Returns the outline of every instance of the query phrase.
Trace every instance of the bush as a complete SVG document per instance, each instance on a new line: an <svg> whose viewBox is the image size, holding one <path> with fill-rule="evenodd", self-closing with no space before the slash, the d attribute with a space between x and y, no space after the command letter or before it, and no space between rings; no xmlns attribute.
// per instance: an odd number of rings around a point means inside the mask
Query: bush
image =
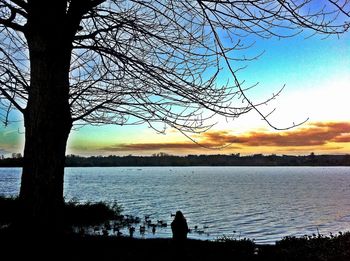
<svg viewBox="0 0 350 261"><path fill-rule="evenodd" d="M101 201L96 203L89 202L85 203L79 203L75 201L70 201L65 203L65 223L68 225L88 225L99 224L103 222L108 220L119 219L121 218L122 207L116 203L109 204Z"/></svg>
<svg viewBox="0 0 350 261"><path fill-rule="evenodd" d="M252 256L256 253L257 249L255 244L254 241L248 238L238 238L224 235L220 237L218 237L215 241L215 242L222 245L222 247L229 249L232 255L237 257L242 256Z"/></svg>
<svg viewBox="0 0 350 261"><path fill-rule="evenodd" d="M78 225L93 225L101 223L110 220L117 219L121 218L122 207L116 203L109 204L104 202L100 202L94 203L90 202L84 203L79 203L75 201L69 201L65 203L64 212L64 222L67 226ZM6 197L0 196L0 226L12 223L20 214L18 197Z"/></svg>
<svg viewBox="0 0 350 261"><path fill-rule="evenodd" d="M279 255L282 260L313 260L317 261L330 260L328 261L334 260L335 261L350 260L350 232L342 233L340 231L338 235L329 234L331 236L325 236L321 234L309 236L306 235L300 238L296 237L285 237L280 241L276 242L276 248Z"/></svg>

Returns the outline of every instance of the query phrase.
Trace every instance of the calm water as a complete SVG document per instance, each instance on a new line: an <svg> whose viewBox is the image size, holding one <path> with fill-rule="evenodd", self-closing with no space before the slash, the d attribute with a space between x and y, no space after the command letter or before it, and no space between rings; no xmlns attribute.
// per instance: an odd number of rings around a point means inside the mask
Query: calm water
<svg viewBox="0 0 350 261"><path fill-rule="evenodd" d="M198 231L190 234L191 238L211 239L224 235L239 237L249 237L259 243L273 243L284 236L291 235L301 236L305 234L310 235L318 231L323 234L334 232L350 230L350 167L150 167L146 168L132 167L117 167L115 168L67 168L65 179L65 196L68 200L74 198L80 201L117 201L124 207L124 214L130 214L139 216L150 215L153 220L162 219L169 223L173 220L169 215L179 209L184 212L190 227L198 226ZM20 168L0 168L0 195L18 195L20 180ZM170 228L163 228L158 230L154 236L163 237L171 236ZM146 233L145 237L153 237L152 233ZM134 236L140 236L137 229Z"/></svg>

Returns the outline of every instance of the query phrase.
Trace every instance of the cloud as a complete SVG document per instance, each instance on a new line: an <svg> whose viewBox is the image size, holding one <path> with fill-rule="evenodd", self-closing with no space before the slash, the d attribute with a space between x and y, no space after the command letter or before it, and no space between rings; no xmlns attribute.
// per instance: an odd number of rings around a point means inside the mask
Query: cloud
<svg viewBox="0 0 350 261"><path fill-rule="evenodd" d="M343 149L345 147L337 146L315 146L317 147L312 147L311 149L315 151L334 151ZM310 152L310 148L311 147L297 147L293 148L288 148L287 151L290 152L296 152L300 153L304 152ZM276 152L286 152L286 149L277 149Z"/></svg>
<svg viewBox="0 0 350 261"><path fill-rule="evenodd" d="M154 151L175 150L197 150L202 148L206 148L210 149L215 147L216 143L212 143L206 142L197 144L193 142L171 142L169 143L147 143L125 144L120 144L112 146L109 146L101 148L100 149L104 151L116 152L129 151ZM240 147L236 147L234 148L238 148Z"/></svg>
<svg viewBox="0 0 350 261"><path fill-rule="evenodd" d="M343 134L339 136L338 136L333 139L334 142L350 142L350 134Z"/></svg>
<svg viewBox="0 0 350 261"><path fill-rule="evenodd" d="M229 149L241 149L245 147L257 147L257 146L286 148L291 151L295 151L299 150L303 147L316 147L322 150L331 149L341 149L341 146L334 146L334 143L345 143L350 142L350 123L346 122L313 122L302 128L276 132L254 131L239 135L235 135L226 130L222 131L210 131L205 133L200 137L199 144L191 142L176 142L154 143L126 143L100 148L100 150L111 152L135 151L157 151L192 150L199 151L201 147L214 148L230 145ZM328 145L333 142L332 146Z"/></svg>
<svg viewBox="0 0 350 261"><path fill-rule="evenodd" d="M289 131L279 132L249 132L243 135L234 135L230 134L226 131L208 132L204 134L205 141L211 143L216 142L226 144L230 143L234 144L238 144L246 146L288 147L303 146L318 146L325 145L331 142L350 142L350 123L344 122L316 122L314 123L310 123L307 127Z"/></svg>

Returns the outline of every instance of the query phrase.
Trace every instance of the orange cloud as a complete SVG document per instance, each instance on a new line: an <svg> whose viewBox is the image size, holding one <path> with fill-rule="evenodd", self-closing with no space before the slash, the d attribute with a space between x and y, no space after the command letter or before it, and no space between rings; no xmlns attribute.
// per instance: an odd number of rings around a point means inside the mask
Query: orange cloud
<svg viewBox="0 0 350 261"><path fill-rule="evenodd" d="M350 134L345 134L338 136L333 139L334 142L350 142Z"/></svg>
<svg viewBox="0 0 350 261"><path fill-rule="evenodd" d="M208 132L204 134L205 141L210 143L233 144L238 144L248 146L265 146L284 147L307 146L317 146L324 145L330 142L350 142L350 123L341 122L337 123L332 122L326 123L317 123L310 123L308 127L290 131L278 132L250 132L244 135L231 135L226 131Z"/></svg>
<svg viewBox="0 0 350 261"><path fill-rule="evenodd" d="M148 143L126 144L118 144L118 145L101 148L101 150L108 151L118 152L125 151L154 151L175 150L197 150L201 148L202 147L211 148L215 146L215 144L206 142L197 144L193 142L183 142L177 143L173 142L171 143ZM238 149L240 148L238 147L234 147Z"/></svg>
<svg viewBox="0 0 350 261"><path fill-rule="evenodd" d="M343 147L339 146L317 146L315 147L311 147L312 151L334 151L343 149ZM299 152L297 153L306 152L310 152L310 147L297 147L293 148L288 148L287 152ZM286 152L286 150L281 149L277 149L276 152Z"/></svg>
<svg viewBox="0 0 350 261"><path fill-rule="evenodd" d="M239 135L234 135L227 131L210 131L203 133L199 140L198 144L189 141L185 142L150 143L122 144L101 148L101 150L113 152L132 151L176 151L187 150L199 151L201 147L215 148L232 144L229 149L241 149L245 147L255 147L259 146L270 147L285 147L290 151L299 150L303 147L316 147L321 150L330 149L341 149L342 147L338 146L324 147L330 143L343 143L350 142L350 123L344 122L315 122L309 124L305 127L287 131L273 132L254 131Z"/></svg>

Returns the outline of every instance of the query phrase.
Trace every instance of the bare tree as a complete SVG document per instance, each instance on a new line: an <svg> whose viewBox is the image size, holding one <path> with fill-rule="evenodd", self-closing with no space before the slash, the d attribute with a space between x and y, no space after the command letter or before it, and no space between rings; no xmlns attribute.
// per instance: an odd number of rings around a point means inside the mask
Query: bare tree
<svg viewBox="0 0 350 261"><path fill-rule="evenodd" d="M236 72L242 68L238 62L253 60L258 57L244 57L244 50L250 46L244 41L252 35L263 38L295 36L307 28L313 32L327 35L344 33L349 27L350 0L249 0L242 1L206 0L69 0L63 1L27 0L0 0L0 115L3 122L7 124L12 109L18 110L24 114L25 137L24 162L20 198L23 208L23 217L31 225L36 224L44 228L49 222L60 224L62 216L64 163L67 139L73 124L115 124L120 125L145 123L161 133L167 125L185 134L205 131L213 125L208 121L214 114L229 118L235 118L255 109L269 125L268 114L260 113L259 106L270 100L255 104L246 95L245 90L251 88L238 79ZM231 72L230 79L225 86L219 86L216 81L223 67Z"/></svg>

